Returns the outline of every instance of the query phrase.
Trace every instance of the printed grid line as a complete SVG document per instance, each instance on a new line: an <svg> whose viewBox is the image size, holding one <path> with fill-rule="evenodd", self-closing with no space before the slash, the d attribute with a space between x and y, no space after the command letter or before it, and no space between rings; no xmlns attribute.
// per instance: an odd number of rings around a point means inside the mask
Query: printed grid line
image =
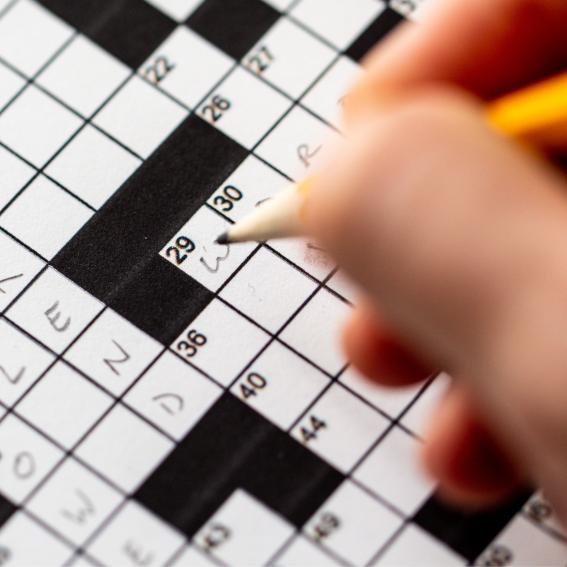
<svg viewBox="0 0 567 567"><path fill-rule="evenodd" d="M559 531L555 529L540 522L535 521L534 519L529 516L530 515L522 511L522 517L526 518L531 524L555 539L563 542L567 542L567 537Z"/></svg>
<svg viewBox="0 0 567 567"><path fill-rule="evenodd" d="M195 550L203 559L209 561L212 565L216 565L219 567L225 567L225 564L211 554L207 554L196 545L192 545L191 548ZM184 543L165 563L165 567L171 567L176 564L182 554L186 549L188 544Z"/></svg>
<svg viewBox="0 0 567 567"><path fill-rule="evenodd" d="M162 94L183 108L189 113L195 113L233 73L235 69L241 68L254 77L284 96L293 103L288 110L255 145L250 153L281 175L289 179L287 175L258 155L254 151L264 139L268 137L291 111L297 105L332 129L337 131L335 127L307 107L301 105L300 100L311 90L336 62L340 54L317 76L297 99L293 99L283 91L243 65L241 61L237 61L202 98L193 109L151 81L138 70L133 70L129 76L108 96L92 115L86 118L43 86L34 81L80 34L76 32L32 78L28 78L16 68L0 57L0 62L4 64L26 80L27 84L15 96L0 112L0 114L10 106L31 83L37 88L80 118L84 120L83 124L51 158L39 171L35 166L11 148L0 141L0 145L35 169L37 173L0 211L0 216L13 203L38 176L42 174L59 187L74 197L91 210L96 210L74 193L43 171L64 151L64 150L88 124L143 162L143 158L126 145L92 122L100 112L126 85L135 74ZM326 288L335 296L343 297L331 288ZM290 260L286 258L285 260L301 271L302 269ZM300 0L291 5L288 10L292 9ZM283 259L283 255L272 249L276 253Z"/></svg>
<svg viewBox="0 0 567 567"><path fill-rule="evenodd" d="M1 10L0 11L0 19L7 13L18 0L12 0Z"/></svg>
<svg viewBox="0 0 567 567"><path fill-rule="evenodd" d="M47 89L34 80L47 68L79 36L77 31L61 48L54 57L50 59L34 78L27 79L27 84L15 95L13 99L0 110L0 115L9 110L28 87L32 85L65 108L83 121L81 125L48 160L44 165L38 168L32 163L8 145L0 141L0 145L34 169L36 173L12 198L0 211L0 215L5 212L16 199L41 175L48 179L80 202L91 211L96 212L96 209L72 191L44 171L49 167L49 166L88 125L92 127L141 161L143 161L141 157L127 146L98 126L93 121L99 113L129 81L134 74L133 72L114 90L90 116L84 117L72 107L54 95ZM0 62L25 79L24 74L0 56Z"/></svg>
<svg viewBox="0 0 567 567"><path fill-rule="evenodd" d="M342 301L347 302L343 297L334 290L326 285L337 270L332 270L321 282L268 244L260 243L266 248L317 284L317 288L288 319L276 333L271 333L264 327L246 315L242 311L225 299L219 296L222 291L253 257L261 247L256 247L239 267L223 284L214 294L216 298L253 324L264 331L270 336L270 340L260 351L244 368L228 386L227 391L232 387L271 344L276 340L328 377L336 381L337 377L329 373L283 340L279 336L285 328L307 304L323 287ZM283 122L295 106L301 106L299 101L320 81L335 64L341 55L340 51L311 82L304 90L298 98L294 99L260 75L250 70L240 61L224 76L196 108L197 110L208 99L237 68L242 68L252 75L280 93L294 103L288 109L253 146L249 153L282 174L279 170L255 153L256 148ZM213 211L230 223L235 222L206 202L203 206ZM337 131L333 126L306 107L302 108L331 128ZM368 405L389 419L390 417L374 405ZM173 348L169 349L185 361L188 362L186 358L178 354ZM292 9L297 4L299 0L291 5L288 10ZM368 401L357 395L367 405ZM307 32L312 33L307 27ZM331 47L331 43L325 42ZM157 87L161 92L162 88ZM332 48L336 53L336 48ZM287 175L283 174L288 179Z"/></svg>
<svg viewBox="0 0 567 567"><path fill-rule="evenodd" d="M345 480L349 479L371 497L403 519L405 524L409 523L411 519L404 514L386 499L352 477L355 471L368 456L394 429L398 428L415 438L420 438L402 423L402 420L430 386L435 378L430 378L396 418L394 418L338 380L348 366L343 367L336 375L332 374L298 351L279 337L282 332L314 297L323 289L329 289L326 285L336 272L332 271L321 283L306 273L313 281L317 283L317 287L289 317L276 332L272 333L219 295L222 291L259 249L258 247L246 260L227 280L215 294L217 298L234 311L269 335L270 339L226 387L227 392L252 368L254 364L271 345L276 341L285 346L331 380L286 430L288 434L293 430L334 385L345 390L388 420L389 424L387 428L378 438L363 454L347 474ZM318 542L313 542L336 560L339 556ZM170 347L171 351L184 361L189 361ZM277 554L272 557L269 564L279 558ZM384 552L388 542L379 550ZM213 210L224 217L219 211L209 206ZM340 562L344 563L345 559L340 557ZM296 530L296 534L302 531ZM283 547L282 552L287 548Z"/></svg>
<svg viewBox="0 0 567 567"><path fill-rule="evenodd" d="M105 528L107 524L111 522L113 517L124 507L127 500L127 497L123 502L122 501L113 512L107 519L98 529L94 531L81 548L77 550L76 555L80 555L81 553L85 553L84 550L88 548L90 542L94 540L98 534ZM251 259L255 254L260 247L261 246L257 246L255 250L253 250L245 260L224 282L222 286L214 294L217 298L222 291L230 282L244 267ZM213 92L226 80L238 65L238 62L219 82L208 94L203 97L203 101L198 104L195 108L198 108L208 99L212 92ZM278 332L278 334L286 327L287 323L293 319L297 313L299 313L303 307L307 302L307 301L290 317L289 321L284 324ZM129 390L133 388L136 383L143 378L143 373L138 379L134 381L128 389L122 394L122 398L127 394ZM313 294L313 296L321 289L322 285L320 283L319 286ZM160 354L158 358L167 350L167 346ZM234 381L233 383L236 383L240 377L240 374ZM335 272L331 272L327 279L328 280ZM195 365L191 364L192 368L196 368ZM270 131L272 131L276 127L275 125ZM109 408L108 413L110 412L112 408ZM180 357L182 358L187 362L186 358ZM241 373L241 374L245 372L245 368ZM185 108L190 111L189 107ZM271 344L272 340L267 344ZM206 376L214 380L214 378ZM227 392L230 388L226 388ZM93 426L93 430L97 426ZM320 76L316 79L319 80ZM307 91L310 89L306 89L306 93ZM201 374L205 374L202 371ZM308 360L305 356L304 358ZM88 435L89 431L86 435Z"/></svg>
<svg viewBox="0 0 567 567"><path fill-rule="evenodd" d="M148 79L140 70L133 70L129 76L117 87L89 117L85 117L77 111L36 81L43 72L80 34L76 30L74 35L52 56L33 77L29 78L0 56L0 62L26 80L26 84L4 108L0 110L0 115L12 105L28 86L32 84L62 106L84 121L81 127L74 132L69 138L41 169L36 168L33 164L7 145L0 141L0 145L30 166L38 172L12 198L0 211L0 215L7 210L10 206L40 174L47 178L91 210L96 211L93 207L44 171L65 149L78 135L89 124L142 162L146 161L132 149L97 125L93 121L102 110L126 85L135 74L155 89L185 110L189 114L193 113L203 119L196 111L204 104L233 73L237 68L241 68L254 77L289 100L293 103L286 112L265 134L255 145L250 153L269 167L287 179L291 180L286 174L253 151L268 137L297 105L333 130L339 132L336 128L323 118L306 106L301 105L300 101L319 81L337 61L341 54L339 53L327 67L315 78L298 98L294 99L260 75L250 70L238 60L201 99L193 109ZM271 248L271 250L301 271L301 267ZM343 299L333 288L326 288L334 295ZM290 10L301 0L297 0L287 9ZM14 4L19 1L14 0Z"/></svg>
<svg viewBox="0 0 567 567"><path fill-rule="evenodd" d="M410 522L410 518L383 496L379 495L352 476L356 470L364 461L394 429L400 428L414 437L417 436L400 422L411 409L431 384L435 378L430 378L422 387L420 391L395 419L380 410L378 412L390 422L386 429L382 432L378 438L363 454L350 469L345 476L345 481L350 481L361 489L372 498L401 518L403 523L399 530ZM305 411L296 420L288 429L289 434L309 413L317 403L329 390L333 385L338 384L344 387L338 380L345 370L344 367L337 375L313 401ZM381 553L382 554L393 540L393 536L387 542L380 547L368 565L372 565ZM318 541L312 541L318 548L323 549L335 555L337 555ZM270 562L278 561L279 555L274 555ZM363 398L356 396L362 399L367 405L369 403ZM297 534L302 533L302 529L298 529ZM348 559L342 558L343 563ZM378 409L371 405L372 409Z"/></svg>
<svg viewBox="0 0 567 567"><path fill-rule="evenodd" d="M303 308L307 304L311 298L315 296L334 274L335 272L333 269L326 278L322 282L318 282L318 287L314 291L300 307L293 313L291 315L284 323L278 331L278 332L272 335L271 339L263 350L258 354L256 358L251 361L241 372L235 379L231 385L231 386L238 381L241 376L246 370L267 347L272 343L289 323ZM321 77L325 75L328 70L336 61L338 57L338 55L316 78L305 90L302 94L297 100L293 100L293 104L288 110L280 119L277 123L273 125L271 129L257 142L251 153L253 153L254 149L259 146L259 145L277 126L280 123L285 119L294 107L295 105L299 105L299 100L303 97L305 93L309 92L313 86L313 85L317 83ZM83 440L85 438L97 427L98 423L97 421L91 428L84 436L71 450L67 451L63 458L61 459L60 463L53 468L50 474L47 475L43 480L36 488L35 490L31 492L26 501L33 497L33 496L48 480L56 471L66 459L66 458L72 454L72 451L78 447ZM209 93L204 96L202 101L196 106L197 109L211 96L213 92L217 90L222 84L232 73L236 68L240 67L244 68L247 72L251 74L257 78L265 82L263 77L259 76L251 71L247 67L243 66L238 62L229 71L225 76L221 78L217 84L213 86ZM46 371L46 372L59 360L63 360L66 353L72 345L79 340L86 331L101 315L104 311L104 309L99 314L83 331L60 355L56 357L55 361L53 363ZM222 287L217 291L216 295L217 297L222 290L238 273L254 255L260 247L257 247L241 265L236 271L234 271L231 277L227 278ZM90 118L91 120L101 108L126 84L131 77L128 77L111 95L101 106ZM100 526L98 531L104 529L106 523L110 522L112 517L125 505L126 500L123 500L114 512L108 517L107 521ZM288 263L292 265L310 277L312 277L309 274L297 266L292 262L286 258L281 254L271 249L275 253L280 257L285 259ZM120 398L123 398L132 387L144 376L145 372L143 372L131 385L122 395ZM14 410L19 402L23 399L28 391L31 390L37 381L20 397L20 398L12 407L10 411L16 413ZM118 398L114 403L100 419L102 420L112 409L118 402ZM288 98L290 98L280 89L275 88L274 85L268 83L272 89L273 88ZM84 545L83 547L88 547L88 542L96 536L94 532ZM68 106L61 101L56 98L58 97L52 97L58 102L62 103L68 109L73 111L73 109ZM80 374L89 379L90 383L95 383L99 387L100 387L97 383L93 381L87 376L86 376L84 372L80 372ZM76 33L68 42L60 51L61 51L66 47L69 42L70 44L76 36ZM304 109L317 118L322 119L314 113L309 109ZM303 359L313 364L307 357L301 355ZM43 91L47 94L51 95L51 93L42 87L41 87ZM155 87L161 92L167 95L169 94L162 90L164 89L159 89L159 87ZM78 549L76 553L77 555L83 552L83 549ZM327 375L331 376L316 365L315 365L319 370L325 372L323 373ZM190 112L192 110L188 106L182 105ZM263 162L272 167L272 165L262 159L262 163ZM33 78L32 80L28 80L27 84L31 84L33 82ZM163 354L163 350L156 358L156 360ZM149 368L153 365L154 361L147 367ZM239 312L239 310L235 309L234 306L229 306L234 309ZM210 208L218 213L212 206ZM328 125L329 125L325 120L321 120ZM229 305L229 303L223 300L223 302ZM44 66L49 65L50 61ZM146 81L151 84L153 84L149 81ZM335 296L339 294L334 293ZM149 421L144 419L145 422ZM41 71L37 73L39 75ZM136 72L134 71L132 75ZM6 108L9 106L7 104ZM335 290L330 290L333 292ZM39 379L37 380L41 379L41 375ZM336 382L336 377L334 377ZM231 387L229 386L227 390ZM149 423L153 426L151 422ZM101 389L104 391L104 388ZM290 349L293 351L294 349ZM67 364L69 364L67 360ZM70 365L71 367L74 365ZM169 97L174 98L175 97Z"/></svg>
<svg viewBox="0 0 567 567"><path fill-rule="evenodd" d="M1 318L11 325L15 329L20 333L27 337L54 356L54 359L44 372L25 390L9 409L15 413L21 419L26 419L16 413L17 407L42 379L58 362L62 362L71 369L108 396L113 398L115 402L120 401L123 396L117 396L100 384L81 369L65 358L65 356L68 352L84 335L96 322L108 308L104 307L101 311L77 336L63 351L59 354L18 324L5 314ZM121 404L125 407L132 413L144 421L154 429L172 441L173 437L128 404ZM131 388L140 380L167 349L163 349L157 357L143 370L138 378L132 383ZM203 377L210 379L210 377L198 369L197 369ZM47 435L50 441L55 441ZM0 421L1 422L6 416L4 416Z"/></svg>
<svg viewBox="0 0 567 567"><path fill-rule="evenodd" d="M546 533L546 534L559 541L563 542L567 542L567 534L562 532L554 527L547 524L543 521L539 521L532 516L527 509L528 503L520 513L520 515L528 521L534 526Z"/></svg>
<svg viewBox="0 0 567 567"><path fill-rule="evenodd" d="M296 351L279 338L278 336L289 323L302 309L312 297L314 297L320 290L324 288L331 292L335 296L343 301L347 300L331 288L327 287L327 284L330 278L335 274L334 270L321 282L317 282L318 286L317 288L305 302L296 312L294 312L281 328L274 334L270 334L272 335L269 344L276 340L280 341L284 345L297 355L302 357L305 360L311 364L320 371L328 376L333 378L334 382L336 382L344 370L343 368L337 375L333 377L327 372L320 368L306 357L300 353ZM195 108L198 109L212 94L230 75L236 68L241 67L254 76L265 82L272 88L279 92L288 98L291 98L283 92L272 84L266 81L261 77L254 73L245 66L241 62L237 62L234 67L230 69L226 75L219 80L219 81L196 106ZM413 404L415 404L425 390L429 384L427 384L419 394L415 396L410 405L407 406L397 419L392 422L389 427L379 439L371 449L369 449L368 453L373 450L388 433L392 429L397 426L401 427L409 433L414 434L400 423L395 423L400 421L405 414L409 411ZM328 126L336 130L332 125L331 125L324 119L316 113L305 107L300 102L307 92L309 92L313 85L306 89L304 93L296 100L292 99L294 104L288 110L284 116L282 116L278 123L282 122L283 120L295 106L299 106L306 111L316 118L320 120ZM129 390L141 379L148 370L155 362L155 360L159 359L165 351L169 349L172 353L173 352L170 347L166 347L146 369L130 386L115 402L108 411L107 413L120 402L120 399L124 397ZM307 276L311 277L313 279L308 273L299 266L298 266L281 254L268 245L264 244L270 251L297 269L302 273ZM242 268L246 263L250 261L253 256L257 253L260 248L260 245L252 252L246 260L231 276L218 291L216 294L217 298L220 292L229 282ZM83 333L97 320L106 309L106 306L99 314L83 331L71 344L65 351L57 356L61 359L63 359L64 355L72 345L82 337ZM97 531L101 531L111 522L111 518L126 504L127 500L123 500L114 512L108 517L107 521L103 522ZM12 304L16 302L19 297L28 289L47 268L47 264L28 284L17 296L17 297L13 299ZM377 408L371 404L361 396L352 391L352 390L343 384L339 383L340 385L352 394L381 413L383 413ZM45 89L39 85L35 85L58 102L68 109L72 111L80 117L83 118L80 114L76 113L73 109L52 95ZM221 298L219 297L220 300L232 309L237 312L248 320L254 323L261 328L262 327L253 321L239 310ZM71 454L73 449L67 451L62 459L60 464L56 465L56 466L41 484L42 486L44 482L46 482L50 475L53 474L55 469ZM133 71L132 75L121 84L111 95L108 100L110 100L131 78L138 71ZM310 34L317 36L321 41L325 39L320 37L311 30L307 28L300 22L295 20L295 18L290 17L295 23L301 27L305 28ZM219 385L214 379L213 377L209 376L204 372L189 362L192 367L196 370L204 377L212 380ZM162 431L151 422L145 418L140 414L138 412L134 411L135 414L142 418L145 422L154 427L163 434L169 437ZM80 371L79 369L74 369L79 373L104 391L107 391L97 383L89 378L85 373ZM180 105L180 102L163 90L155 85L152 85L156 88L163 94L176 102ZM254 360L253 360L244 368L231 385L237 382L243 373L253 364ZM7 6L4 11L0 13L0 17L4 15L18 0L15 0ZM328 70L336 61L336 58L325 70L317 79L313 84L316 84L318 81ZM28 82L14 98L14 101L28 85L33 83L33 79L27 79ZM60 534L55 530L55 531L50 527L46 525L43 526L51 532L56 536L60 538ZM264 163L278 172L278 169L268 162L267 162L259 156L256 156ZM128 148L110 136L109 137L115 142L122 146L127 150L134 155L137 155ZM14 239L41 258L41 255L39 255L32 249L27 246L16 238ZM33 337L22 329L10 321L17 328L26 335L35 340L35 337ZM391 539L393 541L401 532L404 526L402 526ZM14 404L13 408L8 410L10 413L26 394L24 393L22 397ZM78 556L85 551L78 548L74 556ZM52 180L62 189L69 193L73 194L60 184ZM292 4L288 9L292 8L299 3L300 0L296 0ZM353 472L363 459L364 461L365 456L363 456L351 472ZM179 553L183 550L183 546L180 550L176 551L174 555L169 561L173 561L175 554ZM81 127L74 135L71 139L83 128L84 128L87 122L85 122ZM99 424L97 423L93 428L86 433L84 438L86 438L91 431ZM273 559L275 560L281 553L283 549L277 552ZM388 547L391 542L390 542L382 548L379 553L382 553L385 548ZM42 524L46 524L40 519L34 518L34 520ZM50 438L41 432L37 431L44 437L48 439L53 442ZM12 99L2 110L2 111L6 109L13 101ZM0 229L5 233L13 237L9 232L4 229ZM42 170L38 170L35 168L37 172L34 178L42 172ZM24 510L25 513L33 517L34 515L28 511ZM181 104L186 110L193 111L185 105ZM96 114L108 101L104 101L106 102L94 113ZM100 130L103 134L108 135L108 134L98 127L97 129ZM91 469L86 463L82 463L87 469ZM132 409L127 404L123 404L123 405L132 411ZM209 207L209 208L220 214L214 207ZM323 547L323 549L326 553L330 553L328 549ZM69 41L71 42L76 37L76 33ZM32 429L36 429L33 425L28 423L28 424ZM29 500L35 491L32 491L32 494L25 500ZM94 539L95 535L94 532L89 539ZM83 439L82 439L77 443L76 448L81 443ZM90 471L94 474L98 473L94 469ZM73 366L67 361L64 362L73 368ZM146 82L153 84L144 77L143 77ZM59 151L52 159L61 151L62 151L64 147L59 150ZM327 388L327 389L331 387L332 383L330 383ZM109 481L103 477L102 478L105 482ZM182 357L181 357L186 363L188 361ZM303 413L307 413L309 411L309 407L308 409ZM32 165L25 160L24 160L28 165ZM377 558L379 554L372 560L374 561ZM1 423L6 416L4 416L0 422ZM88 547L88 543L82 547ZM71 545L72 548L77 547L72 544ZM14 153L11 149L6 147L6 148ZM277 124L271 129L274 130ZM270 134L266 133L265 138ZM257 147L260 142L258 142L255 147ZM22 192L27 186L29 183L23 189L22 187ZM225 389L230 390L230 386ZM313 402L310 407L312 407L315 402ZM197 550L199 550L198 546L195 546ZM80 462L80 460L76 457L72 457L77 459ZM378 495L372 495L376 498ZM19 416L24 422L26 421ZM63 541L66 541L64 537L63 536ZM18 74L23 75L19 71ZM37 342L41 344L41 340ZM218 558L214 560L218 562ZM279 171L280 175L283 172ZM88 120L92 119L94 115ZM337 557L334 559L341 559ZM6 312L7 308L3 311ZM48 164L43 167L45 168ZM67 143L71 142L69 140ZM36 488L39 490L39 487ZM46 175L46 177L50 177ZM8 321L10 320L6 318ZM258 356L261 354L260 352ZM44 258L41 259L45 260Z"/></svg>
<svg viewBox="0 0 567 567"><path fill-rule="evenodd" d="M16 294L6 307L0 310L0 315L2 315L10 309L37 280L48 268L47 260L44 258L32 248L23 243L23 242L2 227L0 225L0 231L15 241L20 245L45 263L45 264L31 279L24 287L21 291Z"/></svg>
<svg viewBox="0 0 567 567"><path fill-rule="evenodd" d="M280 257L285 260L305 275L309 277L317 283L317 287L303 303L282 325L275 333L268 332L270 339L251 361L245 367L227 387L227 392L231 389L253 365L257 360L279 336L286 327L320 290L324 287L332 292L336 296L342 297L338 294L326 286L331 277L335 274L336 270L331 270L328 276L321 282L318 281L309 274L280 254L276 254ZM270 129L256 143L251 150L251 154L258 156L254 150L276 129L279 124L283 122L295 106L299 104L298 102L305 94L311 90L336 62L340 56L340 53L332 60L304 91L298 99L293 101L294 103ZM302 358L329 377L331 380L327 386L322 392L288 430L288 434L310 409L338 379L343 370L339 372L337 376L333 376L321 368L306 357L302 356ZM258 246L248 257L238 270L232 274L217 291L214 296L218 298L220 293L226 286L244 266L245 264L249 262L259 249ZM222 302L231 308L251 322L266 331L263 327L249 317L245 316L241 311L229 302L220 297ZM229 222L233 222L219 211L207 203L204 206L214 211ZM397 425L395 420L380 439L381 441L390 430ZM380 411L381 414L389 420L392 420L388 415ZM278 559L276 554L270 561L270 563ZM252 75L258 77L257 73L253 73L244 66ZM273 252L273 248L268 245L263 244ZM366 403L369 403L360 396L356 396ZM317 118L321 118L314 113L309 112ZM289 347L285 342L280 340L280 342ZM219 88L222 84L224 80L219 82ZM282 95L286 93L277 89ZM297 354L296 349L290 349ZM413 402L415 402L419 396L418 394ZM376 407L370 404L373 409L377 409ZM406 408L409 412L411 405ZM235 70L233 69L225 79ZM266 84L274 87L270 82ZM329 125L325 120L322 121L326 124ZM379 443L377 442L372 448L373 448ZM405 431L408 428L402 427ZM398 420L404 415L403 413ZM376 495L372 494L373 498Z"/></svg>
<svg viewBox="0 0 567 567"><path fill-rule="evenodd" d="M67 352L80 338L86 331L102 314L106 310L106 306L84 330L52 363L48 368L19 399L10 411L29 427L56 446L64 453L60 460L56 464L35 487L22 502L21 507L25 506L57 472L69 458L74 459L100 480L113 488L123 499L99 526L100 530L95 530L87 540L81 545L71 544L77 556L84 554L86 549L92 540L95 533L98 535L119 512L131 498L132 494L125 491L99 470L74 453L80 446L110 413L118 404L138 417L146 424L160 433L174 443L176 443L172 437L143 415L135 410L127 404L121 404L122 399L157 361L166 349L164 349L155 357L141 374L121 396L114 396L86 374L63 358ZM114 399L110 406L106 410L69 449L65 449L59 442L27 419L18 413L16 407L27 394L32 390L34 385L59 361L63 361L91 383ZM30 338L34 337L6 318L11 323ZM8 412L0 421L0 425L7 416ZM64 541L67 539L64 534L60 534Z"/></svg>
<svg viewBox="0 0 567 567"><path fill-rule="evenodd" d="M301 531L297 530L289 536L289 537L275 552L266 563L267 566L278 565L276 563L301 536ZM341 557L328 548L319 544L310 538L309 539L310 543L316 546L319 551L335 564L347 567L351 567L351 564L346 561Z"/></svg>

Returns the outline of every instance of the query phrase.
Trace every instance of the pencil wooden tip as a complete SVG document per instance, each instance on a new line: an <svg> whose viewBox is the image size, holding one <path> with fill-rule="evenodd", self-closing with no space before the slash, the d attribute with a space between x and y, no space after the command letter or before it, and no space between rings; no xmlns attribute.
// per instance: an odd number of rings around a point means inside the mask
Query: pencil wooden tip
<svg viewBox="0 0 567 567"><path fill-rule="evenodd" d="M223 233L216 239L216 243L220 245L225 245L230 244L230 240L228 231L227 231Z"/></svg>

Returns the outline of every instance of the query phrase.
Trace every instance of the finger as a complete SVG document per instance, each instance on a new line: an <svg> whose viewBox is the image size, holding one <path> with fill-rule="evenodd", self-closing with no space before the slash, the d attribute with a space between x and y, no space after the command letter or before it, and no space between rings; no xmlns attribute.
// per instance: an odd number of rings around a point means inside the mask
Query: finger
<svg viewBox="0 0 567 567"><path fill-rule="evenodd" d="M457 2L446 0L441 2L438 8L417 25L408 25L383 42L370 54L365 62L367 71L347 98L345 107L347 122L353 120L375 104L376 98L423 84L443 82L454 84L484 98L489 99L539 78L546 76L564 67L567 62L567 43L564 38L567 27L567 4L562 0L477 0L473 2Z"/></svg>
<svg viewBox="0 0 567 567"><path fill-rule="evenodd" d="M428 433L423 455L426 467L432 476L438 480L440 494L447 500L460 505L475 506L486 506L502 500L511 495L523 485L522 478L517 467L484 423L478 418L470 397L463 388L456 385L443 401L436 413Z"/></svg>
<svg viewBox="0 0 567 567"><path fill-rule="evenodd" d="M565 357L566 318L564 310L567 275L567 204L564 180L555 170L497 136L483 124L479 107L457 94L439 91L418 94L403 104L393 106L353 134L348 145L317 181L306 208L306 219L313 233L359 285L364 288L391 331L423 359L430 360L438 367L467 376L495 429L550 493L565 498L563 472L566 464L567 392Z"/></svg>
<svg viewBox="0 0 567 567"><path fill-rule="evenodd" d="M461 360L463 344L470 350L484 348L492 324L511 303L513 294L532 282L528 276L538 275L537 265L551 269L555 262L563 262L567 221L567 205L563 193L563 181L539 161L499 138L482 123L480 108L452 92L434 92L416 96L412 101L389 109L355 133L345 148L318 180L306 208L306 219L311 229L347 271L365 289L390 328L405 344L411 344L417 355L449 370Z"/></svg>
<svg viewBox="0 0 567 567"><path fill-rule="evenodd" d="M363 303L358 305L347 322L343 334L343 342L347 356L355 368L368 378L383 385L400 386L421 382L431 375L432 371L425 363L418 359L394 337L377 315L376 310Z"/></svg>

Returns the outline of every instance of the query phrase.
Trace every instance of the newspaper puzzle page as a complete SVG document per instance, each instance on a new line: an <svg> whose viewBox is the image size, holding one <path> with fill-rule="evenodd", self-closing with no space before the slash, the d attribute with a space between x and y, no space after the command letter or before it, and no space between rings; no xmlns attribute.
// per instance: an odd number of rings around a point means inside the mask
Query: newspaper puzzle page
<svg viewBox="0 0 567 567"><path fill-rule="evenodd" d="M473 514L450 509L435 499L435 488L415 461L427 417L448 384L444 375L417 387L394 392L369 386L346 363L337 344L338 329L351 308L352 288L316 245L298 240L228 247L213 244L217 235L283 186L310 173L330 141L340 136L340 100L360 71L358 63L367 51L407 18L419 24L426 0L0 0L0 565L277 565L281 566L415 564L447 565L564 564L567 559L564 535L541 494L524 494L499 509Z"/></svg>

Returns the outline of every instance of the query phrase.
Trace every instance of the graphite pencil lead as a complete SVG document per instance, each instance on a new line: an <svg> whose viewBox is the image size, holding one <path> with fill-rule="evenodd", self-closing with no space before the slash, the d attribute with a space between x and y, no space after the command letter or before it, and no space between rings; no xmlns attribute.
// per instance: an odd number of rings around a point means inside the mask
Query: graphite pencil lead
<svg viewBox="0 0 567 567"><path fill-rule="evenodd" d="M225 232L218 236L218 237L215 242L220 245L225 245L230 244L230 240L228 231L225 231Z"/></svg>

